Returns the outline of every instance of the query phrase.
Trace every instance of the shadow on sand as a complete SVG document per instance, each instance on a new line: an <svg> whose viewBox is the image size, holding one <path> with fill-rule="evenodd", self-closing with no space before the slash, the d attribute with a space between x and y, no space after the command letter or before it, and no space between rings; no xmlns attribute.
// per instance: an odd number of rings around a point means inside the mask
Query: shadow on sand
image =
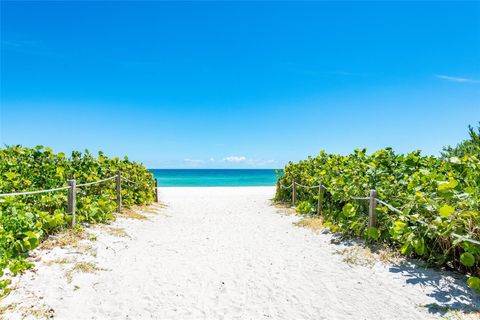
<svg viewBox="0 0 480 320"><path fill-rule="evenodd" d="M444 315L451 311L458 311L467 314L478 314L480 317L480 295L478 294L466 284L467 278L463 275L453 272L441 271L430 268L426 268L421 262L412 260L406 260L401 263L395 264L389 268L389 272L401 274L405 280L407 284L426 286L433 288L433 292L426 294L437 301L424 306L431 313L440 315Z"/></svg>
<svg viewBox="0 0 480 320"><path fill-rule="evenodd" d="M434 290L426 295L433 298L437 301L423 306L431 313L441 316L447 315L450 312L459 312L467 315L471 315L473 319L480 319L480 295L467 285L467 276L451 271L445 271L426 267L422 261L414 259L402 259L402 261L395 263L389 267L389 272L400 274L407 284L423 286L428 287ZM378 252L379 247L365 243L365 241L358 239L349 239L344 237L339 234L333 234L327 231L321 232L332 236L331 243L344 246L360 246L370 248L372 252Z"/></svg>

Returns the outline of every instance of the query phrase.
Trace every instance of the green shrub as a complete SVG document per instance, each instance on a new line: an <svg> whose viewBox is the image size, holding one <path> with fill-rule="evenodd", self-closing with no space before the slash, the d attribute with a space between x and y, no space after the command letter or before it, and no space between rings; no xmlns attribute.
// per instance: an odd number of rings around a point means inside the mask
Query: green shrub
<svg viewBox="0 0 480 320"><path fill-rule="evenodd" d="M315 212L315 206L313 205L308 201L300 201L296 207L296 211L302 214L310 214L314 212Z"/></svg>
<svg viewBox="0 0 480 320"><path fill-rule="evenodd" d="M10 193L24 191L49 189L67 186L67 179L76 179L77 184L95 181L115 175L119 169L124 177L137 183L122 183L122 203L125 207L148 204L153 201L154 192L151 174L143 165L130 161L126 157L122 160L117 158L108 158L100 152L96 158L88 152L82 153L74 151L69 158L63 153L54 154L51 149L40 146L31 149L19 146L12 146L0 149L0 193ZM9 268L12 273L19 273L32 265L24 260L29 251L35 248L41 240L50 234L69 225L71 221L71 215L67 213L67 189L48 193L0 198L0 276L5 268ZM116 207L116 184L114 179L100 184L78 188L76 212L78 222L104 222L112 218ZM0 288L7 286L8 281L1 281Z"/></svg>
<svg viewBox="0 0 480 320"><path fill-rule="evenodd" d="M283 185L290 185L293 181L305 185L316 185L321 181L326 187L322 210L325 220L324 224L334 232L386 242L399 248L403 254L421 257L430 264L458 270L477 277L480 272L480 246L451 236L453 232L474 239L480 239L480 166L479 155L474 152L470 154L466 153L461 157L439 158L432 156L423 156L417 151L407 154L397 154L390 148L369 154L365 150L357 150L348 156L329 154L322 151L317 157L311 157L297 163L288 163L278 178ZM378 198L401 210L401 213L394 212L382 205L377 205L378 228L367 228L369 202L350 198L368 196L370 189L377 190ZM319 190L296 187L296 197L299 203L316 203ZM278 188L276 192L276 201L289 201L291 197L291 189ZM470 283L477 285L478 281L473 278ZM472 147L467 150L477 150Z"/></svg>

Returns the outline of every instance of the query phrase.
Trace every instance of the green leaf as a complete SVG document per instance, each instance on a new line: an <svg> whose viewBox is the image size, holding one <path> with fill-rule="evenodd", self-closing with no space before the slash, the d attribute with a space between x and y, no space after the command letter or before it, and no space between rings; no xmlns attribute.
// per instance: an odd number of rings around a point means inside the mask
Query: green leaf
<svg viewBox="0 0 480 320"><path fill-rule="evenodd" d="M438 182L438 191L441 192L445 192L450 191L450 190L455 188L458 184L458 183L455 179L451 178L450 178L448 182L446 181L444 181Z"/></svg>
<svg viewBox="0 0 480 320"><path fill-rule="evenodd" d="M424 255L425 251L425 241L423 237L418 237L420 238L416 238L412 241L412 245L414 248L416 253L421 256Z"/></svg>
<svg viewBox="0 0 480 320"><path fill-rule="evenodd" d="M474 289L480 292L480 278L473 276L467 280L468 287L469 286Z"/></svg>
<svg viewBox="0 0 480 320"><path fill-rule="evenodd" d="M466 241L463 242L463 248L465 252L469 252L475 255L476 254L480 254L480 246ZM464 240L460 239L456 239L460 242L461 242Z"/></svg>
<svg viewBox="0 0 480 320"><path fill-rule="evenodd" d="M405 242L402 247L401 249L401 253L405 255L410 255L411 253L411 249L412 249L409 243L407 242Z"/></svg>
<svg viewBox="0 0 480 320"><path fill-rule="evenodd" d="M394 230L395 232L400 234L403 233L404 230L407 225L405 222L398 220L394 222Z"/></svg>
<svg viewBox="0 0 480 320"><path fill-rule="evenodd" d="M63 167L57 167L56 170L57 175L62 176L65 170Z"/></svg>
<svg viewBox="0 0 480 320"><path fill-rule="evenodd" d="M449 205L443 205L440 209L440 216L443 218L447 218L455 211L454 207L453 207Z"/></svg>
<svg viewBox="0 0 480 320"><path fill-rule="evenodd" d="M367 229L367 236L372 239L376 241L379 237L380 236L380 232L378 228L372 227L371 227Z"/></svg>
<svg viewBox="0 0 480 320"><path fill-rule="evenodd" d="M14 172L6 172L4 175L6 176L7 180L11 180L10 181L15 179L17 176L18 175Z"/></svg>
<svg viewBox="0 0 480 320"><path fill-rule="evenodd" d="M460 256L460 260L462 264L468 267L472 267L475 263L475 257L469 252L465 252Z"/></svg>
<svg viewBox="0 0 480 320"><path fill-rule="evenodd" d="M343 207L343 212L346 217L351 217L355 216L355 208L352 204L348 203Z"/></svg>

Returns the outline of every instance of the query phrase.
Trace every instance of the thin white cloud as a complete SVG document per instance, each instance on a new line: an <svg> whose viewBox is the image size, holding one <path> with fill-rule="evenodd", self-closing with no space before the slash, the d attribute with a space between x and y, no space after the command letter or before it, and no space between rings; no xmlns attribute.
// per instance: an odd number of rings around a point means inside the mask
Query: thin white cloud
<svg viewBox="0 0 480 320"><path fill-rule="evenodd" d="M238 156L232 155L218 160L212 157L206 160L201 159L197 159L187 158L183 159L184 164L189 167L211 167L215 165L218 165L222 167L229 167L239 165L249 167L269 167L277 163L277 161L272 159L262 160L264 159L254 159L248 158L244 156Z"/></svg>
<svg viewBox="0 0 480 320"><path fill-rule="evenodd" d="M275 163L276 161L272 159L268 160L261 160L253 159L249 159L247 162L248 165L253 166L261 167L262 166L271 165Z"/></svg>
<svg viewBox="0 0 480 320"><path fill-rule="evenodd" d="M244 156L228 156L223 159L223 161L227 162L236 163L242 162L246 161L246 157Z"/></svg>
<svg viewBox="0 0 480 320"><path fill-rule="evenodd" d="M480 80L473 79L460 77L456 77L445 75L435 75L435 77L439 79L448 81L452 82L461 83L480 83Z"/></svg>
<svg viewBox="0 0 480 320"><path fill-rule="evenodd" d="M198 159L193 159L187 158L183 160L185 161L184 162L188 164L193 166L197 166L202 164L206 161Z"/></svg>

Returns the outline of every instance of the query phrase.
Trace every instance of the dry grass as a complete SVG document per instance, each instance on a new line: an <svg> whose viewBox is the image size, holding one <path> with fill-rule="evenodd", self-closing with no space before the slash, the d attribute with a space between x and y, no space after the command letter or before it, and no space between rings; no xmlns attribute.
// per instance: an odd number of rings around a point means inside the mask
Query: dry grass
<svg viewBox="0 0 480 320"><path fill-rule="evenodd" d="M125 230L126 229L121 228L111 227L106 229L109 234L116 237L127 237L129 236Z"/></svg>
<svg viewBox="0 0 480 320"><path fill-rule="evenodd" d="M471 312L460 310L449 310L441 317L448 320L476 320L480 319L480 311L475 311Z"/></svg>
<svg viewBox="0 0 480 320"><path fill-rule="evenodd" d="M401 253L393 248L387 247L386 245L376 249L378 250L376 252L378 255L378 257L380 261L386 263L386 262L395 263L400 263L400 262L405 260L405 256L402 256Z"/></svg>
<svg viewBox="0 0 480 320"><path fill-rule="evenodd" d="M74 266L73 268L68 271L67 271L65 275L69 283L70 282L71 282L75 273L94 273L98 271L104 271L106 270L98 267L98 266L91 262L77 262Z"/></svg>
<svg viewBox="0 0 480 320"><path fill-rule="evenodd" d="M128 208L123 209L121 214L118 214L118 216L122 216L125 212L129 212L130 211L143 213L154 214L158 213L158 210L163 209L167 207L167 205L160 203L151 203L153 204L145 205L134 205Z"/></svg>
<svg viewBox="0 0 480 320"><path fill-rule="evenodd" d="M379 262L386 263L398 263L404 259L399 252L391 248L385 246L375 247L370 247L358 245L352 245L352 246L335 251L335 253L343 256L343 261L350 265L356 265L372 267L375 263Z"/></svg>
<svg viewBox="0 0 480 320"><path fill-rule="evenodd" d="M129 237L128 233L126 232L124 228L116 227L108 225L99 225L95 227L97 228L95 229L101 230L101 231L113 236L118 237Z"/></svg>
<svg viewBox="0 0 480 320"><path fill-rule="evenodd" d="M449 320L476 320L480 319L480 311L474 307L465 306L458 309L450 306L441 305L435 303L431 304L425 305L420 304L416 306L420 309L427 308L431 312L440 314L442 319Z"/></svg>
<svg viewBox="0 0 480 320"><path fill-rule="evenodd" d="M290 208L292 207L291 203L287 202L282 202L272 201L272 206L276 207L277 208Z"/></svg>
<svg viewBox="0 0 480 320"><path fill-rule="evenodd" d="M0 315L8 314L15 314L19 315L21 319L28 319L32 318L37 319L50 319L54 318L55 314L54 309L44 304L40 307L30 306L20 306L17 304L10 304L0 308ZM4 319L2 316L0 319Z"/></svg>
<svg viewBox="0 0 480 320"><path fill-rule="evenodd" d="M88 234L84 230L80 228L76 228L74 229L66 229L62 231L55 235L51 236L41 243L39 247L41 249L45 249L50 250L54 248L59 247L63 248L69 246L73 246L77 245L80 241L88 238Z"/></svg>
<svg viewBox="0 0 480 320"><path fill-rule="evenodd" d="M122 213L118 214L117 217L121 217L129 219L142 220L147 220L148 218L147 216L140 213L137 210L133 209L124 209L123 208Z"/></svg>
<svg viewBox="0 0 480 320"><path fill-rule="evenodd" d="M285 209L277 210L277 213L283 215L289 216L292 215L296 215L295 209L291 208L287 208Z"/></svg>
<svg viewBox="0 0 480 320"><path fill-rule="evenodd" d="M68 247L78 252L85 253L92 255L96 255L96 249L90 244L81 241L88 240L92 241L92 236L82 230L74 229L65 229L65 230L55 235L48 238L40 244L39 249L43 249L50 250L56 248L64 248Z"/></svg>
<svg viewBox="0 0 480 320"><path fill-rule="evenodd" d="M69 261L69 260L65 258L57 259L46 261L43 263L47 266L50 266L58 264L62 265L65 264L72 263L75 261Z"/></svg>
<svg viewBox="0 0 480 320"><path fill-rule="evenodd" d="M97 249L92 246L93 245L83 243L79 243L74 246L74 248L78 251L76 252L87 253L93 256L96 256L97 252Z"/></svg>
<svg viewBox="0 0 480 320"><path fill-rule="evenodd" d="M151 213L155 213L160 209L164 209L168 207L166 204L162 203L153 203L147 206L139 206L138 209L145 212Z"/></svg>
<svg viewBox="0 0 480 320"><path fill-rule="evenodd" d="M122 213L116 213L114 217L121 218L140 220L147 220L149 214L153 215L162 214L161 209L167 208L167 205L162 203L153 203L149 205L135 205L128 208L123 208Z"/></svg>
<svg viewBox="0 0 480 320"><path fill-rule="evenodd" d="M16 306L14 305L16 304L11 304L4 306L0 306L0 315L2 315L8 312L14 311Z"/></svg>
<svg viewBox="0 0 480 320"><path fill-rule="evenodd" d="M288 203L279 202L276 202L272 203L272 206L278 209L277 212L278 214L287 215L287 216L296 214L295 208L292 208L290 204Z"/></svg>
<svg viewBox="0 0 480 320"><path fill-rule="evenodd" d="M316 232L318 232L324 229L323 222L323 218L321 217L315 217L311 216L313 217L306 217L299 220L295 222L293 222L293 225L300 227L307 228Z"/></svg>
<svg viewBox="0 0 480 320"><path fill-rule="evenodd" d="M354 265L367 266L372 267L377 261L377 260L371 250L367 247L363 247L356 245L349 247L334 251L335 253L343 256L343 261L350 265Z"/></svg>

